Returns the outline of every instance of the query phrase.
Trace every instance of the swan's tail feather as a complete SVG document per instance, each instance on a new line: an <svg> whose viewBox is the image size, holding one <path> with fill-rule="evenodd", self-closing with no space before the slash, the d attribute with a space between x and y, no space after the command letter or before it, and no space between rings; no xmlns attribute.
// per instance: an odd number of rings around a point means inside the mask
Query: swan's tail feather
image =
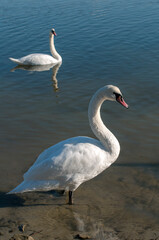
<svg viewBox="0 0 159 240"><path fill-rule="evenodd" d="M21 63L19 60L20 59L9 58L10 60L18 64L22 64Z"/></svg>
<svg viewBox="0 0 159 240"><path fill-rule="evenodd" d="M6 194L12 194L28 192L33 191L47 191L55 189L58 189L59 188L59 184L58 181L53 180L51 181L24 181L19 185L15 188Z"/></svg>
<svg viewBox="0 0 159 240"><path fill-rule="evenodd" d="M29 182L23 181L22 183L15 188L9 192L7 193L10 194L23 193L24 192L32 191L36 190L32 188L31 187L32 184Z"/></svg>

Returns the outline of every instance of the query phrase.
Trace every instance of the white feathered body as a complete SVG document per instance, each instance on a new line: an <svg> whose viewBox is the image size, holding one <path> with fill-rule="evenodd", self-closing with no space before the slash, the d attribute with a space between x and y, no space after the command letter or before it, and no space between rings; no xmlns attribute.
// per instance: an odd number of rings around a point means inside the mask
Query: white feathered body
<svg viewBox="0 0 159 240"><path fill-rule="evenodd" d="M97 140L92 138L86 137L74 137L61 142L55 145L50 147L41 153L34 164L31 167L24 175L24 181L9 193L14 193L30 191L47 191L53 189L64 189L74 191L82 183L93 178L110 166L112 162L109 160L109 153L105 149L103 145Z"/></svg>
<svg viewBox="0 0 159 240"><path fill-rule="evenodd" d="M59 61L51 56L51 55L36 53L34 54L30 54L26 56L22 57L18 59L10 58L10 60L20 65L31 65L29 66L36 65L46 65L55 64L59 63Z"/></svg>

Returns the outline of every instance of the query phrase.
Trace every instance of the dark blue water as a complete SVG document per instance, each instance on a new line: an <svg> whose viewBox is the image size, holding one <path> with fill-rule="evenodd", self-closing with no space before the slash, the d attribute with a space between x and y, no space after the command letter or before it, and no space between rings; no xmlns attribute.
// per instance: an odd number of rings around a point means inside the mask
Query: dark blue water
<svg viewBox="0 0 159 240"><path fill-rule="evenodd" d="M131 109L127 110L116 104L106 102L102 108L102 116L103 120L119 140L121 147L121 153L116 166L120 168L126 166L131 168L138 167L144 171L147 178L151 177L157 180L157 172L159 164L158 155L158 135L159 125L158 121L159 69L159 2L155 0L127 1L123 0L119 1L111 0L106 1L100 0L82 0L78 1L68 0L25 1L17 0L13 1L3 0L0 4L0 50L1 54L0 63L0 110L1 114L0 123L0 144L1 156L0 161L1 191L8 191L21 181L22 175L43 149L62 140L73 136L82 135L93 136L88 124L87 109L90 98L97 89L107 84L118 85ZM50 54L49 45L49 32L52 27L56 29L57 36L55 40L56 49L63 58L63 62L54 78L54 68L47 71L30 71L19 69L13 69L16 65L10 61L9 57L19 58L31 53L43 53ZM57 83L52 80L57 78ZM125 174L126 179L130 176Z"/></svg>

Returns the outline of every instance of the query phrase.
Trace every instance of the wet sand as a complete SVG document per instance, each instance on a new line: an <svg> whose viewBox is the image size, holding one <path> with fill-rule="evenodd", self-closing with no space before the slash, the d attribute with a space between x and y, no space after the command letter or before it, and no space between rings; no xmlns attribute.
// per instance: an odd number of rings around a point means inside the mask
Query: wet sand
<svg viewBox="0 0 159 240"><path fill-rule="evenodd" d="M115 240L120 239L127 240L152 240L159 239L159 183L156 176L159 166L156 165L148 166L143 170L142 166L127 166L122 164L120 165L114 165L99 176L92 180L80 186L74 193L74 205L70 206L66 204L66 196L57 197L50 192L27 193L20 195L7 195L3 192L0 193L0 240L14 239L15 234L31 235L34 240L50 240L57 239L61 240L82 239ZM20 232L19 227L24 224L24 233Z"/></svg>

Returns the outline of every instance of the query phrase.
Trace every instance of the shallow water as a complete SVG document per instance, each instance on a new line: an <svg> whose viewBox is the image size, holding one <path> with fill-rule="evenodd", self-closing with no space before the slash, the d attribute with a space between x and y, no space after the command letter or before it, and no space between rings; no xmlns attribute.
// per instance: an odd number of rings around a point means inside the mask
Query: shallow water
<svg viewBox="0 0 159 240"><path fill-rule="evenodd" d="M121 147L121 153L116 163L98 177L82 185L75 193L75 202L82 204L89 204L88 209L93 209L90 215L94 220L100 218L105 227L118 228L122 233L118 237L131 239L124 232L127 226L129 230L134 229L135 219L141 219L141 227L154 231L152 224L157 227L159 220L159 213L157 207L157 202L159 198L158 189L158 172L159 168L158 153L158 102L159 50L158 45L159 33L158 29L159 15L159 1L153 1L102 1L88 0L75 2L71 0L64 1L22 1L18 0L12 1L5 0L0 2L0 44L1 48L0 69L0 82L1 86L0 97L0 109L1 113L0 124L0 150L1 154L0 163L0 174L1 178L0 193L4 194L20 183L23 174L34 161L42 150L66 138L79 135L93 136L88 123L87 114L87 109L90 98L97 89L107 84L117 85L121 90L126 101L130 106L129 111L116 104L108 102L102 106L102 116L103 120L119 140ZM7 58L12 57L17 58L32 53L49 53L49 31L53 26L56 30L57 36L55 40L55 45L57 50L63 58L63 62L61 66L48 69L20 69ZM5 218L9 212L5 209L11 208L15 215L14 205L11 198L10 202L2 205ZM72 223L68 221L66 230L71 234ZM59 213L58 221L63 225L63 220ZM79 214L81 210L77 208L74 213ZM36 197L28 195L34 201ZM146 239L146 235L138 239ZM99 235L97 239L103 239Z"/></svg>

